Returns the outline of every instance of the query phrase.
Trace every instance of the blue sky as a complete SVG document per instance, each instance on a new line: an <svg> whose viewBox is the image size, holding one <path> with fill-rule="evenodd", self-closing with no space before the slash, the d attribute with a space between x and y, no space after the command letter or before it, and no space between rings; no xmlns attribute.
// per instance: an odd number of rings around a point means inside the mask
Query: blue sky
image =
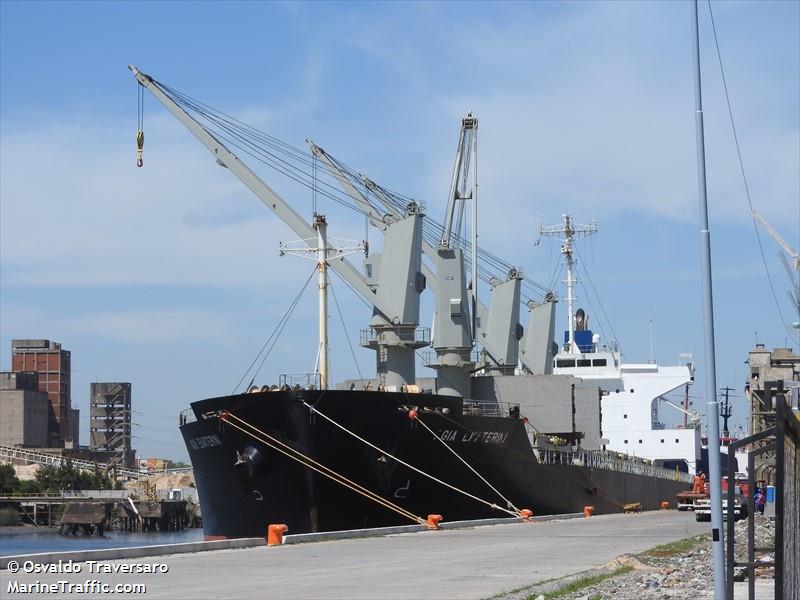
<svg viewBox="0 0 800 600"><path fill-rule="evenodd" d="M87 443L89 382L117 380L133 382L136 447L143 456L185 457L176 428L178 412L197 399L230 392L309 274L307 262L277 255L278 242L296 237L224 169L149 95L145 104L145 168L135 169L136 85L126 67L130 62L170 85L299 147L309 136L333 155L391 189L425 200L430 215L442 219L460 118L469 109L479 116L481 244L546 284L559 260L555 242L535 244L540 224L557 224L568 211L579 222L598 221L599 233L578 248L611 323L592 315L605 338L618 337L629 361L646 361L650 354L649 321L653 321L655 357L673 365L679 352L693 352L696 365L703 362L689 4L684 2L386 3L98 3L3 2L0 12L0 369L10 369L10 338L43 337L62 342L73 354L73 405L82 409L82 440ZM800 245L800 2L716 2L712 4L753 204L796 249ZM736 422L744 421L743 390L747 353L756 342L798 348L781 320L765 274L738 167L706 5L700 5L717 344L717 383L737 388ZM315 300L308 293L260 379L267 384L284 372L312 370L316 345ZM762 232L761 239L784 321L794 320L776 244ZM341 284L333 280L352 342L368 320L368 310ZM332 315L333 377L337 381L357 373L337 317ZM258 172L310 218L311 196L264 169ZM333 236L363 238L359 219L326 205ZM371 352L355 347L362 373L374 371ZM703 410L703 370L692 393ZM586 307L587 290L578 289L578 303Z"/></svg>

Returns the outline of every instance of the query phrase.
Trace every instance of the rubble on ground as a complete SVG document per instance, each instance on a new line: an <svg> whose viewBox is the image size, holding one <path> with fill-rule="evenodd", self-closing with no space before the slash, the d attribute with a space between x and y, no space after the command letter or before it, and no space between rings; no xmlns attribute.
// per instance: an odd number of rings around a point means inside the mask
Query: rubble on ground
<svg viewBox="0 0 800 600"><path fill-rule="evenodd" d="M606 568L613 570L629 566L632 570L559 597L568 600L608 599L621 600L678 599L709 600L714 597L713 574L713 561L709 537L704 535L693 549L673 554L668 551L650 551L636 556L626 555L611 562ZM775 527L774 518L755 515L755 557L757 561L774 561L774 539ZM735 523L735 551L736 561L746 562L747 552L747 535L748 523L746 519ZM767 566L755 568L755 578L774 579L774 567ZM746 576L745 568L738 568L735 580L744 581Z"/></svg>

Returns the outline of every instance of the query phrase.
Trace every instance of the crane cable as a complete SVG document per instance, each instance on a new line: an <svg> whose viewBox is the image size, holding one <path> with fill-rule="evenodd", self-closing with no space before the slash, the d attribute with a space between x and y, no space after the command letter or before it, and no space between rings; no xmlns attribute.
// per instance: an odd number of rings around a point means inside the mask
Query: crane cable
<svg viewBox="0 0 800 600"><path fill-rule="evenodd" d="M361 437L307 403L302 401L312 414L317 414L345 432L367 445L404 466L452 490L462 494L488 506L493 509L499 510L507 513L512 516L516 517L520 516L518 511L513 511L478 497L466 491L456 487L407 463Z"/></svg>
<svg viewBox="0 0 800 600"><path fill-rule="evenodd" d="M229 411L225 410L218 417L220 421L229 425L249 436L308 468L395 512L407 518L417 524L427 526L426 520L375 493L318 462L308 456L264 432ZM239 424L235 423L230 419L235 419Z"/></svg>
<svg viewBox="0 0 800 600"><path fill-rule="evenodd" d="M595 486L593 481L586 476L584 472L578 471L583 478L588 480L591 485L587 485L558 470L552 465L545 463L538 459L532 454L523 453L511 447L509 451L513 454L524 460L537 465L551 472L554 476L558 476L585 489L588 492L599 495L604 496L621 507L624 505ZM455 420L446 415L441 414L442 418L450 422L457 427L461 427L473 434L477 431L461 422ZM530 427L536 432L540 434L542 433L532 425L529 420L523 424ZM528 418L524 417L523 422Z"/></svg>
<svg viewBox="0 0 800 600"><path fill-rule="evenodd" d="M777 311L784 327L791 337L795 336L785 318L776 294L775 289L767 263L765 253L756 221L748 181L746 175L738 136L736 128L722 59L712 7L711 0L707 0L714 39L726 101L730 123L746 198L749 208L764 270Z"/></svg>
<svg viewBox="0 0 800 600"><path fill-rule="evenodd" d="M515 511L518 516L520 514L520 510L477 471L442 439L426 424L419 417L418 411L414 410L409 413L409 417L421 424L432 436L457 458L471 471L496 493L506 502L507 506Z"/></svg>
<svg viewBox="0 0 800 600"><path fill-rule="evenodd" d="M319 184L331 190L329 191L318 190L318 194L325 196L357 212L366 212L347 201L357 199L324 181L315 180L315 160L306 153L218 110L178 91L160 82L153 81L161 90L181 107L191 111L204 120L213 128L218 128L214 134L225 139L257 160L295 181L312 189ZM407 203L413 199L375 184L378 189L384 194L396 210L404 210ZM500 271L508 271L512 265L479 247L478 251L482 260L487 261ZM359 174L331 156L327 155L358 189L364 187ZM311 168L311 172L304 171L299 167L267 150L261 144L267 144L276 151L299 163ZM523 276L523 284L540 293L548 291L541 285ZM429 230L424 235L432 244L441 237ZM434 229L441 229L441 224L432 222L429 217L427 225L435 225ZM483 280L489 282L492 273L480 274ZM469 241L463 239L462 243L469 249ZM367 200L371 207L377 209L374 203ZM371 194L360 194L366 198ZM323 171L326 177L332 177ZM208 127L201 125L208 131Z"/></svg>
<svg viewBox="0 0 800 600"><path fill-rule="evenodd" d="M318 267L315 265L304 284L280 320L251 363L233 389L232 394L236 394L236 391L254 367L257 361L261 358L258 368L254 371L250 382L245 390L252 386L267 359L273 350L284 329L291 318L294 311L304 293L313 277L317 273ZM264 353L263 359L260 357Z"/></svg>

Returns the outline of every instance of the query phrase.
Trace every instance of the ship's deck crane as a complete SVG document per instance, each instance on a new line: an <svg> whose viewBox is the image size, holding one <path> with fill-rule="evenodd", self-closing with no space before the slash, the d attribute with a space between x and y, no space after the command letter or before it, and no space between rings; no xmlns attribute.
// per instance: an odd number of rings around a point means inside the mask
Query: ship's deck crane
<svg viewBox="0 0 800 600"><path fill-rule="evenodd" d="M436 357L427 361L427 365L437 371L437 392L468 397L471 393L471 372L476 367L471 355L476 336L477 262L477 210L477 132L478 120L470 113L462 119L442 236L435 250L434 261L437 278L437 284L432 344ZM472 273L471 289L467 284L464 266L463 248L454 243L453 224L458 203L461 202L458 220L462 219L467 199L471 201Z"/></svg>
<svg viewBox="0 0 800 600"><path fill-rule="evenodd" d="M384 384L397 386L415 382L414 350L427 344L424 332L419 332L419 297L426 284L421 269L422 213L414 206L410 206L406 214L392 223L387 230L387 244L383 255L372 255L367 267L372 273L366 278L349 262L343 259L332 260L329 264L352 288L375 307L368 338L369 345L377 351L377 371ZM151 92L215 157L218 164L227 168L302 239L317 239L317 233L312 226L290 207L287 202L262 180L239 158L186 111L163 85L131 65L129 68L141 86Z"/></svg>
<svg viewBox="0 0 800 600"><path fill-rule="evenodd" d="M552 366L551 342L553 338L555 296L548 292L543 303L528 302L529 316L527 328L523 329L519 323L520 284L524 278L518 269L509 266L505 279L496 277L483 277L490 285L491 301L488 308L476 296L473 314L476 318L473 327L477 340L483 349L481 367L488 373L511 374L519 361L527 372L542 374L551 372ZM333 176L351 200L355 200L370 224L380 230L385 229L385 223L400 216L397 199L363 174L353 172L312 141L306 140L312 153ZM431 233L437 230L435 221L426 220L426 236L422 242L422 253L435 266L439 258L439 247L442 240L449 244L452 239L463 241L454 233L450 217L450 225L439 227L436 237ZM435 270L423 262L422 269L430 289L439 295L439 278ZM454 177L455 182L462 181L462 189L467 185L458 173L459 158L465 154L462 148L464 136L460 134ZM468 196L466 192L451 191L451 197ZM478 256L471 261L475 266L484 251L478 247ZM448 207L448 217L455 211L455 200ZM473 256L472 243L463 243ZM381 207L377 208L369 198L374 198Z"/></svg>

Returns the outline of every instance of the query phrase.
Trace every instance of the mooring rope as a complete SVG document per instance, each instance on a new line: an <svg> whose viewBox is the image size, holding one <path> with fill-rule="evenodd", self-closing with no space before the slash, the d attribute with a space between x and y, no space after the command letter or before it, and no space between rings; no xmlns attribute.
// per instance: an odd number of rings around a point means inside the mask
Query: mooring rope
<svg viewBox="0 0 800 600"><path fill-rule="evenodd" d="M416 410L411 412L413 412L413 419L423 426L428 432L467 467L471 471L506 502L508 507L512 508L516 514L520 514L520 510L476 470L431 429L428 425L421 420Z"/></svg>
<svg viewBox="0 0 800 600"><path fill-rule="evenodd" d="M407 518L417 524L427 526L427 521L377 494L331 469L270 435L228 411L224 411L218 418L223 422L227 424L308 468L381 505ZM251 429L264 437L261 438L245 428ZM245 426L243 427L230 420L234 419Z"/></svg>
<svg viewBox="0 0 800 600"><path fill-rule="evenodd" d="M505 512L512 516L519 517L519 511L515 512L509 509L500 506L495 503L485 500L457 487L450 484L394 456L385 450L368 441L321 412L316 408L303 401L303 403L313 414L317 414L334 425L363 443L380 452L386 456L408 468L450 489L488 506L491 508Z"/></svg>

